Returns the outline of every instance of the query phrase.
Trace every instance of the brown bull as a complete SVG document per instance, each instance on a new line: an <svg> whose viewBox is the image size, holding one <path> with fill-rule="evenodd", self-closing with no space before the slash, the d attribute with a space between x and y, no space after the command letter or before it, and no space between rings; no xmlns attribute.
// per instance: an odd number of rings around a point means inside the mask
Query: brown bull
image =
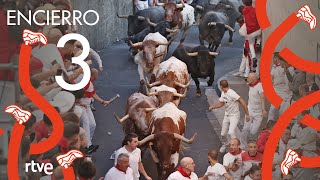
<svg viewBox="0 0 320 180"><path fill-rule="evenodd" d="M183 136L186 128L186 113L178 109L172 102L166 104L160 108L153 111L152 116L153 127L152 128L152 134L148 136L139 142L140 146L146 143L149 143L150 151L152 157L158 168L158 179L163 180L167 178L169 174L173 172L178 163L181 141L190 144L192 143L196 136L196 132L191 139L188 139Z"/></svg>
<svg viewBox="0 0 320 180"><path fill-rule="evenodd" d="M127 101L126 114L124 117L120 118L115 114L115 116L118 122L123 125L124 132L127 134L130 133L137 133L140 138L144 138L146 136L150 134L151 130L150 125L151 127L151 116L152 110L156 109L158 105L158 100L155 98L146 96L140 93L134 93L129 97Z"/></svg>

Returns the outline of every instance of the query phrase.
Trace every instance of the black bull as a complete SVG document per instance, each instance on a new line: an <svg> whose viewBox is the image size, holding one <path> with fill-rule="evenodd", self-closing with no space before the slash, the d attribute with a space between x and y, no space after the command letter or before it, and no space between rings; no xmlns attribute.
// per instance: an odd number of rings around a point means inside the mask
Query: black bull
<svg viewBox="0 0 320 180"><path fill-rule="evenodd" d="M188 68L188 72L190 73L193 80L194 80L197 87L197 95L201 95L201 91L199 86L200 84L198 78L205 78L210 77L209 81L207 82L208 86L212 86L214 80L215 70L214 71L215 65L215 60L214 62L215 56L219 54L218 53L209 51L209 49L203 45L197 46L192 48L187 46L179 45L173 53L174 54L172 55L181 60L186 64Z"/></svg>
<svg viewBox="0 0 320 180"><path fill-rule="evenodd" d="M144 9L139 11L133 15L121 15L117 14L118 17L120 18L124 18L128 20L128 28L127 35L130 36L131 36L138 33L142 31L149 26L149 25L146 20L146 18L149 18L151 22L157 23L165 20L164 18L165 12L163 8L161 7L151 7L153 8Z"/></svg>

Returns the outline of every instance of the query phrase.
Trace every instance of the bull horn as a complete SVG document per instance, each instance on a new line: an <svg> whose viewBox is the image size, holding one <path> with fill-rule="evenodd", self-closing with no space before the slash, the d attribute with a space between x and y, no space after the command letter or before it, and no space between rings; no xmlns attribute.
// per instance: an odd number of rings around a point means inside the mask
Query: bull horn
<svg viewBox="0 0 320 180"><path fill-rule="evenodd" d="M166 31L169 33L176 33L176 32L180 30L178 29L174 29L174 30L167 28L166 27Z"/></svg>
<svg viewBox="0 0 320 180"><path fill-rule="evenodd" d="M158 0L156 0L155 5L158 6L164 6L166 4L164 3L159 3Z"/></svg>
<svg viewBox="0 0 320 180"><path fill-rule="evenodd" d="M159 160L157 156L153 150L152 151L151 144L152 144L150 141L149 146L150 150L150 154L152 158L155 163L159 163Z"/></svg>
<svg viewBox="0 0 320 180"><path fill-rule="evenodd" d="M154 96L158 95L158 92L154 92L150 93L147 87L148 86L145 86L147 95L150 96Z"/></svg>
<svg viewBox="0 0 320 180"><path fill-rule="evenodd" d="M146 18L147 23L151 26L156 27L158 25L155 23L151 22L149 18Z"/></svg>
<svg viewBox="0 0 320 180"><path fill-rule="evenodd" d="M212 22L208 23L208 26L216 26L217 23L215 22Z"/></svg>
<svg viewBox="0 0 320 180"><path fill-rule="evenodd" d="M235 32L235 29L234 29L228 25L225 25L225 29L226 28L231 31Z"/></svg>
<svg viewBox="0 0 320 180"><path fill-rule="evenodd" d="M158 108L145 108L145 111L148 112L156 110Z"/></svg>
<svg viewBox="0 0 320 180"><path fill-rule="evenodd" d="M233 8L229 5L225 5L226 8Z"/></svg>
<svg viewBox="0 0 320 180"><path fill-rule="evenodd" d="M164 43L159 43L155 44L159 46L160 45L170 45L170 43L168 42Z"/></svg>
<svg viewBox="0 0 320 180"><path fill-rule="evenodd" d="M156 81L156 82L149 84L148 82L147 85L150 89L151 88L157 85L160 85L162 83L160 81Z"/></svg>
<svg viewBox="0 0 320 180"><path fill-rule="evenodd" d="M203 6L198 5L196 5L196 9L203 10L205 9L202 7Z"/></svg>
<svg viewBox="0 0 320 180"><path fill-rule="evenodd" d="M144 144L149 141L153 140L155 135L153 134L152 134L148 136L143 139L144 140L139 141L139 146L143 145Z"/></svg>
<svg viewBox="0 0 320 180"><path fill-rule="evenodd" d="M216 52L215 52L210 52L208 53L212 56L216 56L220 54Z"/></svg>
<svg viewBox="0 0 320 180"><path fill-rule="evenodd" d="M117 119L118 123L122 124L125 120L129 119L129 114L128 114L122 118L120 119L116 114L115 112L114 115L116 119Z"/></svg>
<svg viewBox="0 0 320 180"><path fill-rule="evenodd" d="M130 41L132 40L129 40L129 46L134 47L138 47L143 46L143 42L138 42L134 44Z"/></svg>
<svg viewBox="0 0 320 180"><path fill-rule="evenodd" d="M191 81L191 80L185 85L175 81L174 84L182 88L186 88L190 85Z"/></svg>
<svg viewBox="0 0 320 180"><path fill-rule="evenodd" d="M176 93L174 93L174 96L176 96L180 98L182 98L186 97L187 93L187 90L185 90L184 94Z"/></svg>
<svg viewBox="0 0 320 180"><path fill-rule="evenodd" d="M146 18L142 16L141 16L136 17L140 20L146 20Z"/></svg>
<svg viewBox="0 0 320 180"><path fill-rule="evenodd" d="M185 7L184 3L180 4L176 4L176 8L184 8ZM182 0L181 2L183 2Z"/></svg>
<svg viewBox="0 0 320 180"><path fill-rule="evenodd" d="M198 55L198 52L194 52L192 53L188 53L187 52L188 56L194 57Z"/></svg>
<svg viewBox="0 0 320 180"><path fill-rule="evenodd" d="M197 135L197 133L196 133L191 137L193 138L188 139L181 135L176 133L172 133L174 134L174 138L179 139L184 142L188 144L192 144Z"/></svg>
<svg viewBox="0 0 320 180"><path fill-rule="evenodd" d="M119 15L117 11L117 17L119 18L123 18L128 19L128 15Z"/></svg>

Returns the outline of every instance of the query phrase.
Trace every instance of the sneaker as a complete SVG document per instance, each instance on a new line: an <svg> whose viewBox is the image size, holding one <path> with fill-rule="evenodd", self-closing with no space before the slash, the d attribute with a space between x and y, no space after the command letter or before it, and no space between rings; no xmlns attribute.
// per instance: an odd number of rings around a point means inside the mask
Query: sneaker
<svg viewBox="0 0 320 180"><path fill-rule="evenodd" d="M237 76L242 77L244 76L244 73L242 72L237 72L233 74L233 76Z"/></svg>
<svg viewBox="0 0 320 180"><path fill-rule="evenodd" d="M290 149L288 149L286 153L285 159L282 162L280 168L281 166L281 171L284 175L288 175L288 173L291 167L295 165L299 161L301 161L301 159L300 159L298 154L294 151Z"/></svg>
<svg viewBox="0 0 320 180"><path fill-rule="evenodd" d="M257 66L257 58L254 58L252 59L253 63L253 68L256 68Z"/></svg>
<svg viewBox="0 0 320 180"><path fill-rule="evenodd" d="M307 5L303 5L305 6L301 7L296 16L302 20L308 23L311 30L314 30L317 24L317 23L315 15L311 12L310 7Z"/></svg>
<svg viewBox="0 0 320 180"><path fill-rule="evenodd" d="M87 148L86 149L86 150L88 154L93 154L91 153L96 152L99 147L99 145L91 145Z"/></svg>
<svg viewBox="0 0 320 180"><path fill-rule="evenodd" d="M221 153L225 153L227 148L227 145L222 145L222 146L219 151Z"/></svg>

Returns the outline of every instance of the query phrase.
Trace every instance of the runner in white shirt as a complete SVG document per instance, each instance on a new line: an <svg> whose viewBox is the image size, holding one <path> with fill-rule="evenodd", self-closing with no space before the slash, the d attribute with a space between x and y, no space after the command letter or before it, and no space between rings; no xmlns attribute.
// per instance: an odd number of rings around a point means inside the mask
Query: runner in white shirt
<svg viewBox="0 0 320 180"><path fill-rule="evenodd" d="M166 179L169 180L198 180L198 176L194 173L194 170L195 164L192 158L188 157L184 157L180 162L180 167L177 168L177 171L176 171L169 175L170 176Z"/></svg>
<svg viewBox="0 0 320 180"><path fill-rule="evenodd" d="M138 136L135 134L131 133L126 135L124 140L123 141L123 147L116 151L115 158L115 166L117 163L117 158L119 155L120 154L125 153L129 155L130 161L130 167L132 168L134 177L134 180L139 180L140 175L139 172L139 171L144 175L145 179L149 180L153 179L152 178L148 176L141 161L141 151L138 147L137 149L138 143Z"/></svg>
<svg viewBox="0 0 320 180"><path fill-rule="evenodd" d="M235 139L231 139L230 144L230 152L224 155L223 160L223 164L229 173L234 179L235 180L240 180L242 175L242 160L241 155L244 151L240 148L240 140L236 138Z"/></svg>
<svg viewBox="0 0 320 180"><path fill-rule="evenodd" d="M222 90L222 93L220 98L219 99L219 103L215 104L214 105L209 107L209 110L219 108L225 105L226 106L225 113L222 125L221 135L223 140L224 140L223 145L220 149L221 153L225 152L226 148L229 144L230 139L235 138L237 138L237 134L239 134L240 133L236 133L237 126L240 118L239 101L242 106L246 114L246 120L249 121L250 119L249 112L246 103L234 90L230 89L227 80L221 80L220 82L220 86Z"/></svg>
<svg viewBox="0 0 320 180"><path fill-rule="evenodd" d="M290 98L290 95L292 95L292 93L289 88L289 84L288 79L286 75L285 69L280 65L280 59L282 59L282 58L279 54L279 52L275 52L273 58L273 65L271 71L272 83L273 81L273 86L277 94L284 100L286 100ZM268 118L270 120L276 120L275 114L277 111L276 107L272 105L270 106Z"/></svg>
<svg viewBox="0 0 320 180"><path fill-rule="evenodd" d="M241 146L243 149L248 146L247 145L248 137L249 133L254 136L258 131L261 125L263 118L263 117L267 117L268 113L265 109L265 99L263 90L261 82L260 82L256 73L250 73L248 77L249 93L248 108L250 116L250 120L249 121L245 121L242 132L241 133Z"/></svg>
<svg viewBox="0 0 320 180"><path fill-rule="evenodd" d="M229 174L227 172L225 168L222 164L218 163L218 151L213 149L208 152L208 160L210 164L210 166L208 167L206 172L204 176L198 179L201 180L223 180L227 179L228 180L233 180L233 177Z"/></svg>
<svg viewBox="0 0 320 180"><path fill-rule="evenodd" d="M105 176L104 180L134 180L133 173L132 169L129 166L129 155L123 153L119 155L117 159L118 163L113 167L109 170Z"/></svg>

